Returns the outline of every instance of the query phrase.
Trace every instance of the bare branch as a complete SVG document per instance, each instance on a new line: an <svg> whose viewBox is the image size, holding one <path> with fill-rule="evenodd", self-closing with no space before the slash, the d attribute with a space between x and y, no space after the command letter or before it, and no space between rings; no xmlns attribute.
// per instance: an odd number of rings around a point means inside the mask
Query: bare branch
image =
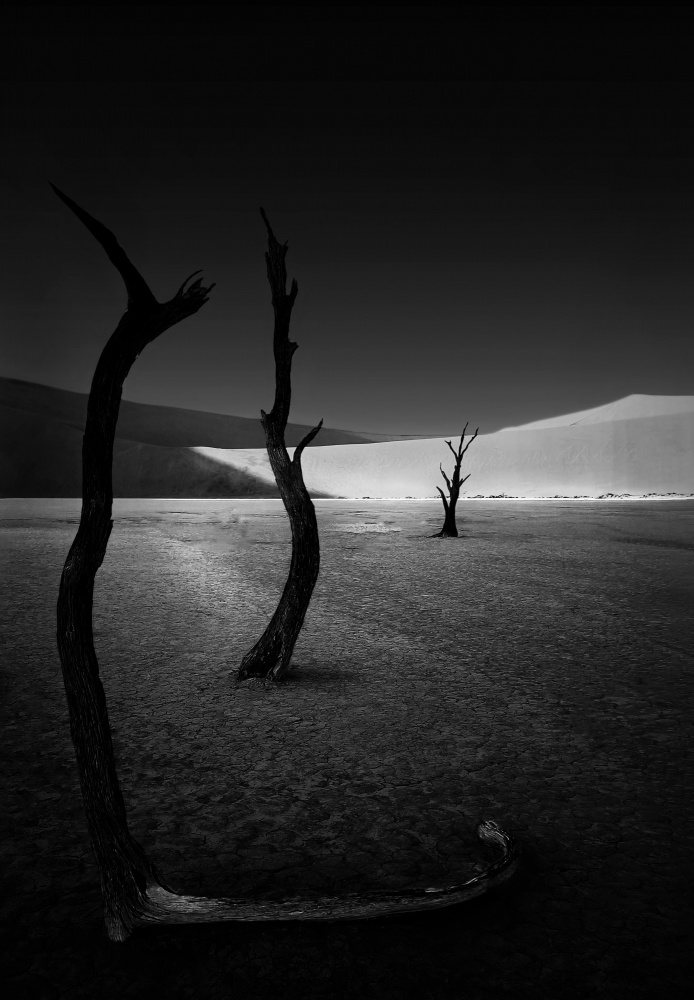
<svg viewBox="0 0 694 1000"><path fill-rule="evenodd" d="M447 441L445 442L451 451L453 455L457 462L458 456L458 455L456 451L452 446L452 445L451 441Z"/></svg>
<svg viewBox="0 0 694 1000"><path fill-rule="evenodd" d="M467 450L472 442L474 441L477 436L479 431L479 426L473 435L470 439L465 447L461 453L461 460Z"/></svg>
<svg viewBox="0 0 694 1000"><path fill-rule="evenodd" d="M268 232L268 251L265 255L266 259L268 279L272 290L273 301L287 297L286 288L287 277L285 259L288 243L280 244L276 238L263 208L261 207L260 212ZM289 298L290 311L297 293L298 289L294 280Z"/></svg>
<svg viewBox="0 0 694 1000"><path fill-rule="evenodd" d="M189 286L188 284L201 271L196 271L185 280L172 299L161 307L167 322L169 326L174 322L178 322L194 314L207 302L210 291L216 286L213 282L210 286L203 286L201 277L192 282Z"/></svg>
<svg viewBox="0 0 694 1000"><path fill-rule="evenodd" d="M144 279L129 259L111 231L88 213L53 184L50 184L55 193L71 210L92 234L100 244L113 264L121 275L126 287L129 307L151 308L157 304L155 298Z"/></svg>
<svg viewBox="0 0 694 1000"><path fill-rule="evenodd" d="M466 482L468 478L470 478L471 473L470 473L462 479L460 481L460 485L464 484L464 482Z"/></svg>
<svg viewBox="0 0 694 1000"><path fill-rule="evenodd" d="M292 461L294 465L298 466L300 463L300 456L306 446L314 439L321 429L323 423L323 419L321 419L318 425L308 432L296 447Z"/></svg>
<svg viewBox="0 0 694 1000"><path fill-rule="evenodd" d="M469 421L467 421L465 426L461 435L460 441L458 446L457 459L460 460L462 456L461 448L462 450L465 435Z"/></svg>
<svg viewBox="0 0 694 1000"><path fill-rule="evenodd" d="M183 295L186 286L189 281L197 275L202 273L202 270L197 270L186 278L176 293L176 297ZM195 284L195 286L200 286L202 278L198 280ZM187 291L190 292L194 286L190 286L192 287Z"/></svg>
<svg viewBox="0 0 694 1000"><path fill-rule="evenodd" d="M269 240L279 245L277 240L272 229L267 216L263 207L260 207L260 213L262 217L266 227L268 234Z"/></svg>
<svg viewBox="0 0 694 1000"><path fill-rule="evenodd" d="M446 483L448 489L450 494L451 488L451 482L443 469L441 463L440 465L440 469L442 476L443 476Z"/></svg>

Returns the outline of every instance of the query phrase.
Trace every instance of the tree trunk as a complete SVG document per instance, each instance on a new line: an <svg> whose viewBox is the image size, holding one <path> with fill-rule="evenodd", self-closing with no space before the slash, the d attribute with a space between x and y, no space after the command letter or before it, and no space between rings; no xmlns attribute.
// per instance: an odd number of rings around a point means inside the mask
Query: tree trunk
<svg viewBox="0 0 694 1000"><path fill-rule="evenodd" d="M437 487L441 495L444 507L444 522L442 530L431 537L458 537L455 515L455 510L459 495L459 490L452 485L448 500L441 489Z"/></svg>
<svg viewBox="0 0 694 1000"><path fill-rule="evenodd" d="M259 677L278 682L287 672L295 644L304 621L319 572L320 558L319 538L315 510L304 483L301 466L301 453L320 430L323 420L305 436L295 450L293 459L289 458L284 438L291 401L291 360L298 345L289 340L289 328L292 309L298 290L297 282L293 279L290 294L286 293L286 260L287 244L280 245L273 233L264 211L260 210L268 232L267 272L272 292L272 300L275 318L273 346L275 360L276 388L274 405L269 415L261 410L261 418L266 437L268 456L290 522L292 537L292 555L288 578L276 611L262 636L242 660L237 676L239 681L252 677Z"/></svg>
<svg viewBox="0 0 694 1000"><path fill-rule="evenodd" d="M102 563L112 527L112 467L113 445L123 383L131 366L144 347L171 326L201 309L210 288L202 288L200 278L186 289L188 278L174 298L165 304L158 303L111 233L55 187L55 192L95 236L125 280L129 307L106 345L97 364L90 391L82 455L83 476L81 520L61 575L57 611L57 638L81 788L91 842L100 873L107 931L112 941L123 941L146 909L146 890L153 886L168 888L159 873L129 832L124 803L117 776L105 695L93 642L92 612L95 575Z"/></svg>
<svg viewBox="0 0 694 1000"><path fill-rule="evenodd" d="M123 277L128 291L128 308L102 353L91 386L83 445L83 488L81 520L62 573L57 608L57 638L80 782L90 838L100 874L107 934L114 943L126 940L135 926L192 922L357 919L391 913L440 908L474 898L510 877L519 864L515 841L492 821L480 823L476 833L482 841L501 849L501 857L481 874L461 884L439 888L367 893L343 897L293 898L276 902L185 896L174 893L129 831L125 806L117 775L105 695L93 642L92 611L95 576L103 560L112 527L112 463L113 445L123 382L134 360L149 342L171 326L201 309L212 286L203 289L200 278L186 289L188 279L170 302L159 305L111 233L60 191L53 189L95 236ZM294 537L317 540L314 519ZM297 454L291 464L283 467L296 487ZM298 546L300 560L307 550Z"/></svg>

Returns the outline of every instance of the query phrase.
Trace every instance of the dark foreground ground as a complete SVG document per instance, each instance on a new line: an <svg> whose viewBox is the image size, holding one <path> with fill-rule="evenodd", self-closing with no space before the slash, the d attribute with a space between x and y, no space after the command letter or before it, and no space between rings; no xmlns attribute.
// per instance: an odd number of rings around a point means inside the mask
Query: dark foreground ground
<svg viewBox="0 0 694 1000"><path fill-rule="evenodd" d="M104 938L98 880L87 840L54 635L54 611L61 568L76 527L74 503L41 510L0 503L2 701L0 711L2 886L2 974L5 997L18 998L418 998L679 998L692 979L692 770L691 749L694 577L694 503L469 503L458 541L427 538L441 523L434 503L317 503L322 541L322 572L287 683L273 690L233 684L234 671L272 612L287 573L289 533L278 502L137 503L116 507L116 525L96 587L95 632L131 829L175 888L191 894L271 895L344 892L367 886L430 885L471 876L485 860L475 844L475 823L493 817L517 836L523 851L522 867L507 886L469 903L433 914L330 924L227 924L139 930L122 946Z"/></svg>

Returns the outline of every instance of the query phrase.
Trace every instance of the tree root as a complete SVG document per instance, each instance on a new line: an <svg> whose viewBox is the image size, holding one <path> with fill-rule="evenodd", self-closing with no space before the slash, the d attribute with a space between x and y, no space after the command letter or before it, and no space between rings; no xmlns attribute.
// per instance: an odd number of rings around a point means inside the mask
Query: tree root
<svg viewBox="0 0 694 1000"><path fill-rule="evenodd" d="M323 897L291 897L278 901L256 901L240 898L215 898L180 895L169 891L153 881L148 884L142 912L134 920L134 926L232 921L256 922L267 921L325 921L371 919L387 915L433 910L456 905L481 895L510 878L518 867L519 851L515 840L492 820L485 820L477 828L477 835L483 843L501 848L501 858L489 866L480 874L464 882L442 887L376 891ZM123 941L127 935L113 936L109 927L110 940Z"/></svg>

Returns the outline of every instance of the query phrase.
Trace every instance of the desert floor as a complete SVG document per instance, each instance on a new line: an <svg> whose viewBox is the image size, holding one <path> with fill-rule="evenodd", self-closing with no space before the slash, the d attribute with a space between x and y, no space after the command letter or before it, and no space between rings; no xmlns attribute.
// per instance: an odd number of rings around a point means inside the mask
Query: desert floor
<svg viewBox="0 0 694 1000"><path fill-rule="evenodd" d="M280 501L116 501L114 532L95 588L95 636L131 829L175 889L189 894L275 896L442 883L468 878L486 862L473 833L479 818L494 818L518 838L524 856L511 882L481 898L438 913L329 924L224 924L138 930L124 946L108 943L103 928L99 883L86 832L55 638L55 606L62 565L76 529L79 501L0 501L2 579L0 749L2 764L2 973L12 998L342 998L589 998L680 997L691 983L691 832L694 821L691 748L694 648L694 501L460 502L458 540L429 538L442 524L439 502L316 501L322 547L321 573L287 682L272 688L235 684L235 669L274 611L291 557L289 528Z"/></svg>

